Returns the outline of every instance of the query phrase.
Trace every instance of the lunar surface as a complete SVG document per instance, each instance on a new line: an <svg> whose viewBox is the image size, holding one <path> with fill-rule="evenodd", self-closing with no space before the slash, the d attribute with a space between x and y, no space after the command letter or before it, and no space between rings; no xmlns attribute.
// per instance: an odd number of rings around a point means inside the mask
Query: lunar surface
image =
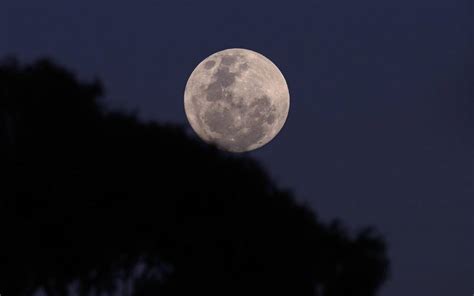
<svg viewBox="0 0 474 296"><path fill-rule="evenodd" d="M184 104L186 115L193 129L204 141L215 145L220 149L232 152L243 152L256 149L270 142L279 132L283 126L288 115L290 98L287 83L278 68L268 59L262 55L250 50L237 48L224 50L213 54L201 62L192 73L186 85L184 97Z"/></svg>

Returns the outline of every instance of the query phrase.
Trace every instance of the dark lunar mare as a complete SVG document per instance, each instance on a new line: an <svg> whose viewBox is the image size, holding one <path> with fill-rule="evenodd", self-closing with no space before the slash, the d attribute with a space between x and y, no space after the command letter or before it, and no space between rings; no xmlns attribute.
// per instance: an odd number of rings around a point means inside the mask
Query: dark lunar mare
<svg viewBox="0 0 474 296"><path fill-rule="evenodd" d="M229 68L232 64L236 62L238 58L236 56L228 55L224 55L219 63L217 71L214 73L213 78L214 81L209 84L206 90L207 98L208 102L215 102L224 98L226 98L231 101L232 95L228 89L229 87L233 85L237 76L242 74L241 72L235 73L231 72Z"/></svg>
<svg viewBox="0 0 474 296"><path fill-rule="evenodd" d="M206 62L204 66L206 70L207 69L208 70L213 68L216 63L215 61L211 60L210 60Z"/></svg>

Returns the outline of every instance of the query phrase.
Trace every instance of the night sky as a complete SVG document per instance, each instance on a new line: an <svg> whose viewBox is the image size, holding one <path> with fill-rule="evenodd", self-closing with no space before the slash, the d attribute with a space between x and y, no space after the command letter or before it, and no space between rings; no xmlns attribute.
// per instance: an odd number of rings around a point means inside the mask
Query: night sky
<svg viewBox="0 0 474 296"><path fill-rule="evenodd" d="M242 47L262 53L278 66L287 80L291 97L290 113L284 129L269 145L249 154L260 160L279 184L294 191L300 200L310 205L325 222L338 217L354 230L366 225L374 225L387 239L392 267L391 278L381 290L381 296L420 295L433 296L472 295L474 290L474 2L470 0L412 0L382 1L378 0L268 1L63 1L6 1L0 3L0 56L15 55L24 63L46 55L75 72L81 79L90 80L96 77L103 81L107 92L104 102L109 108L132 111L143 119L187 125L183 107L183 94L186 81L195 66L208 55L225 48Z"/></svg>

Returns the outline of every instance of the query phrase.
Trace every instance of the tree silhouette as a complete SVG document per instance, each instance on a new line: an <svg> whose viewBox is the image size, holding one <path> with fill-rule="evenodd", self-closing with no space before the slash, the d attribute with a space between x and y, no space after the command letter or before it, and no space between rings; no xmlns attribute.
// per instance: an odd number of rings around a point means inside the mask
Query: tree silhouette
<svg viewBox="0 0 474 296"><path fill-rule="evenodd" d="M0 294L5 295L32 295L39 287L49 295L68 295L68 290L73 288L81 295L104 292L128 295L322 295L327 296L374 295L387 276L388 263L384 241L370 227L351 237L337 221L329 225L321 223L308 208L295 202L291 192L277 188L257 162L247 157L228 155L189 137L182 127L141 122L131 115L103 111L98 99L104 93L100 82L81 83L69 72L46 59L24 66L13 59L3 60L0 66L0 167L3 178L0 191Z"/></svg>

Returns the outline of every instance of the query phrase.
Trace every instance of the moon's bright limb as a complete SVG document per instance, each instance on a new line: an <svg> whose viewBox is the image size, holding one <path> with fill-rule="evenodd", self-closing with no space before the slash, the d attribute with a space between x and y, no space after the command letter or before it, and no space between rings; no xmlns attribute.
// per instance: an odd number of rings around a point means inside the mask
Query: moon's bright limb
<svg viewBox="0 0 474 296"><path fill-rule="evenodd" d="M243 152L256 149L268 143L279 133L287 118L289 109L289 93L287 83L279 70L269 59L258 53L246 49L234 48L217 52L203 60L194 70L189 78L185 88L184 101L186 115L194 131L206 142L215 144L221 149L233 152Z"/></svg>

